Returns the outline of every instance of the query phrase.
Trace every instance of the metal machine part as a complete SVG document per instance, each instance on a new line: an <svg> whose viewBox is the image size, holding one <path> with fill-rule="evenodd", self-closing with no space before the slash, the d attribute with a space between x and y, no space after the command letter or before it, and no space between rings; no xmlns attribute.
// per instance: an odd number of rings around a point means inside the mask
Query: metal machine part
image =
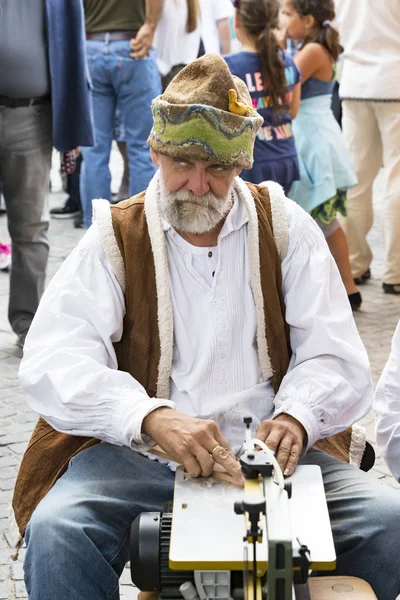
<svg viewBox="0 0 400 600"><path fill-rule="evenodd" d="M132 582L142 591L152 592L159 592L162 599L171 600L182 598L179 587L188 582L194 584L194 571L177 571L169 569L169 553L172 518L172 513L143 513L133 521L131 529L131 542L130 553Z"/></svg>
<svg viewBox="0 0 400 600"><path fill-rule="evenodd" d="M244 493L221 482L190 480L182 468L178 468L175 481L175 507L168 506L165 513L143 513L133 522L131 530L131 575L133 583L142 591L157 592L162 600L294 600L309 600L308 579L310 567L334 565L334 552L321 475L316 478L315 467L300 467L300 475L294 478L294 500L290 502L292 487L284 485L282 474L278 485L274 480L273 471L276 460L269 449L256 451L257 440L250 440L251 419L246 419L247 439L240 462L245 480ZM296 536L311 538L314 560L312 564L309 548L293 535L291 521L294 513ZM298 529L303 522L304 502L299 504L299 498L307 497L312 508L308 512L307 529ZM323 533L328 543L322 554L318 543ZM242 524L231 517L232 513L244 516ZM301 469L305 469L308 473L301 477ZM242 560L239 553L242 539ZM314 475L310 479L310 468ZM313 528L317 531L310 535Z"/></svg>
<svg viewBox="0 0 400 600"><path fill-rule="evenodd" d="M175 571L169 568L169 553L172 518L172 513L143 513L133 521L131 529L131 544L130 553L132 582L142 591L149 592L158 592L162 600L179 600L183 598L196 600L192 590L196 589L199 600L228 600L233 597L243 597L243 573L220 570ZM234 586L236 593L232 592Z"/></svg>
<svg viewBox="0 0 400 600"><path fill-rule="evenodd" d="M131 577L133 582L141 591L158 592L162 600L231 600L249 600L271 598L278 600L286 600L285 587L292 590L292 581L287 574L294 568L294 583L298 583L308 576L308 561L302 557L307 557L307 548L301 545L292 552L282 542L282 515L277 513L276 508L270 512L270 526L268 530L268 540L270 556L267 574L260 573L257 568L257 556L253 549L253 559L250 564L244 559L244 571L202 570L172 570L169 566L169 555L172 521L172 513L143 513L133 522L131 530ZM244 556L247 556L247 548L261 542L263 537L259 522L260 514L268 513L268 507L262 495L245 494L243 501L235 503L234 511L238 514L248 515L248 525L247 534L244 538ZM281 492L276 484L271 481L273 492ZM285 573L285 563L287 567L286 578L281 575ZM261 484L253 480L253 485ZM274 503L271 497L272 507Z"/></svg>

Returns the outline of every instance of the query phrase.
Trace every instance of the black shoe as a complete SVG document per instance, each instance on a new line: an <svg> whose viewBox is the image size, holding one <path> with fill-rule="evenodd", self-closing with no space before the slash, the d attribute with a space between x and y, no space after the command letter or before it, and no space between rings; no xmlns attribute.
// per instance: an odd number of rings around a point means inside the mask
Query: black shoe
<svg viewBox="0 0 400 600"><path fill-rule="evenodd" d="M362 285L366 283L371 277L371 272L369 268L365 273L363 273L360 277L354 278L354 281L356 285Z"/></svg>
<svg viewBox="0 0 400 600"><path fill-rule="evenodd" d="M391 284L383 283L382 286L385 293L389 294L400 295L400 283L396 284Z"/></svg>
<svg viewBox="0 0 400 600"><path fill-rule="evenodd" d="M362 303L362 298L360 293L359 292L355 292L355 293L348 294L348 298L352 309L353 311L357 311L360 307Z"/></svg>
<svg viewBox="0 0 400 600"><path fill-rule="evenodd" d="M58 208L54 208L50 210L50 214L52 218L59 219L64 219L73 218L77 216L80 212L80 211L75 209L68 205L64 205L63 207Z"/></svg>
<svg viewBox="0 0 400 600"><path fill-rule="evenodd" d="M20 334L17 334L17 340L16 342L17 346L23 350L25 342L25 341L28 331L26 331Z"/></svg>
<svg viewBox="0 0 400 600"><path fill-rule="evenodd" d="M83 228L83 214L80 210L77 215L74 218L74 228Z"/></svg>

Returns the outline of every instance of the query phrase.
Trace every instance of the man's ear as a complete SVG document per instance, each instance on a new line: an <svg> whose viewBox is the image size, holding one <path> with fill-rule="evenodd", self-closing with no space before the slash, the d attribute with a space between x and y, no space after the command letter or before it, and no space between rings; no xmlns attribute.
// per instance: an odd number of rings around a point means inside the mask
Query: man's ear
<svg viewBox="0 0 400 600"><path fill-rule="evenodd" d="M159 168L160 164L159 158L159 154L151 148L150 149L150 153L151 159L154 165L158 168Z"/></svg>

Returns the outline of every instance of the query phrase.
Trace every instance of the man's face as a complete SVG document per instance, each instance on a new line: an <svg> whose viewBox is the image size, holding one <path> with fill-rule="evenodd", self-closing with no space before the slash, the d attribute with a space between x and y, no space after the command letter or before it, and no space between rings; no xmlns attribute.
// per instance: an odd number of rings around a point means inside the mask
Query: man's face
<svg viewBox="0 0 400 600"><path fill-rule="evenodd" d="M163 189L162 200L163 208L166 216L171 225L176 229L190 233L205 233L217 226L228 213L232 205L231 190L234 178L240 172L241 168L227 167L205 161L190 161L179 159L174 159L165 155L158 154L152 151L152 157L154 164L160 168Z"/></svg>

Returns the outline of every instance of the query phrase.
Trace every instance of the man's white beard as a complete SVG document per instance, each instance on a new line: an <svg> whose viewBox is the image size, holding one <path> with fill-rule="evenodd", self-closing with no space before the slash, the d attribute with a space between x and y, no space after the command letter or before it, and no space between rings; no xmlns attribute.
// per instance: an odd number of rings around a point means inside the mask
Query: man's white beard
<svg viewBox="0 0 400 600"><path fill-rule="evenodd" d="M217 226L226 216L229 212L233 204L231 189L224 198L218 198L210 192L208 192L202 196L197 196L192 192L188 190L179 190L175 192L171 192L166 189L161 177L160 181L161 185L161 206L167 220L174 229L187 233L200 234L208 232Z"/></svg>

